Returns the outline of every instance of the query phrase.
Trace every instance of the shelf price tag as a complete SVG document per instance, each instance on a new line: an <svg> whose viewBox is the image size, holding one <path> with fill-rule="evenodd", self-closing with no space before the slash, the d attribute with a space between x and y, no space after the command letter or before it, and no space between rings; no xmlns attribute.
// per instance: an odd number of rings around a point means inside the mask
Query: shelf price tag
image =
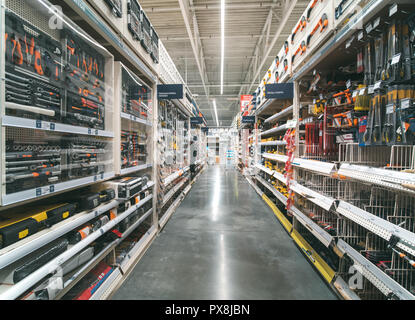
<svg viewBox="0 0 415 320"><path fill-rule="evenodd" d="M352 96L353 98L357 97L358 93L358 91L354 91Z"/></svg>
<svg viewBox="0 0 415 320"><path fill-rule="evenodd" d="M382 83L382 81L377 81L379 82L376 82L374 86L374 90L381 89Z"/></svg>
<svg viewBox="0 0 415 320"><path fill-rule="evenodd" d="M380 22L381 18L379 16L373 23L373 29L377 28L380 24Z"/></svg>
<svg viewBox="0 0 415 320"><path fill-rule="evenodd" d="M359 94L360 96L365 95L366 89L367 88L362 88L361 90L360 88Z"/></svg>
<svg viewBox="0 0 415 320"><path fill-rule="evenodd" d="M390 114L394 113L395 109L393 104L390 104L386 106L386 114Z"/></svg>
<svg viewBox="0 0 415 320"><path fill-rule="evenodd" d="M398 10L398 4L397 3L393 4L390 8L389 13L389 17L390 17L395 14Z"/></svg>
<svg viewBox="0 0 415 320"><path fill-rule="evenodd" d="M297 121L295 120L289 120L288 122L287 120L286 127L287 129L294 128L296 127Z"/></svg>
<svg viewBox="0 0 415 320"><path fill-rule="evenodd" d="M372 85L368 87L368 94L373 94L374 92L374 85Z"/></svg>
<svg viewBox="0 0 415 320"><path fill-rule="evenodd" d="M359 31L358 37L358 41L361 41L362 40L364 36L364 32L362 30L360 33Z"/></svg>
<svg viewBox="0 0 415 320"><path fill-rule="evenodd" d="M370 23L366 25L365 29L367 34L369 34L373 29L372 23Z"/></svg>
<svg viewBox="0 0 415 320"><path fill-rule="evenodd" d="M347 89L349 89L351 86L351 80L349 79L346 84Z"/></svg>
<svg viewBox="0 0 415 320"><path fill-rule="evenodd" d="M405 99L401 100L401 109L406 109L410 107L410 104L411 100L409 99Z"/></svg>
<svg viewBox="0 0 415 320"><path fill-rule="evenodd" d="M398 54L397 54L392 58L391 65L395 65L395 64L399 63L401 57L401 53L400 53Z"/></svg>
<svg viewBox="0 0 415 320"><path fill-rule="evenodd" d="M51 186L40 187L35 189L36 197L38 197L49 194L55 192L55 186L53 185L49 185Z"/></svg>

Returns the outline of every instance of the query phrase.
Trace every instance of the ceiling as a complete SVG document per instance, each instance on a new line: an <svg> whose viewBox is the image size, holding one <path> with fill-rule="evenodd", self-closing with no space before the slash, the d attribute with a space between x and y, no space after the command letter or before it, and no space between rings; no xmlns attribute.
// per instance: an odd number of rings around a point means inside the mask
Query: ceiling
<svg viewBox="0 0 415 320"><path fill-rule="evenodd" d="M224 91L222 96L220 91L221 47L221 37L220 0L139 0L141 5L151 21L163 43L195 98L210 127L216 126L212 100L216 98L219 122L219 126L230 126L234 117L239 110L239 95L244 94L250 94L254 91L288 36L306 8L310 0L266 0L262 1L246 0L225 0L225 52L224 75Z"/></svg>

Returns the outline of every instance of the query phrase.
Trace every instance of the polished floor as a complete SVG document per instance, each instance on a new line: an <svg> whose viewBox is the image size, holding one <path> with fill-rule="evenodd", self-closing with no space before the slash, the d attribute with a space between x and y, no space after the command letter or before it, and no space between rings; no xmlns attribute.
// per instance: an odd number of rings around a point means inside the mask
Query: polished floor
<svg viewBox="0 0 415 320"><path fill-rule="evenodd" d="M229 299L275 300L280 299L336 299L336 297L302 254L277 220L270 209L236 170L211 166L201 175L186 198L158 237L121 287L114 295L113 299L143 300L150 299L204 300Z"/></svg>

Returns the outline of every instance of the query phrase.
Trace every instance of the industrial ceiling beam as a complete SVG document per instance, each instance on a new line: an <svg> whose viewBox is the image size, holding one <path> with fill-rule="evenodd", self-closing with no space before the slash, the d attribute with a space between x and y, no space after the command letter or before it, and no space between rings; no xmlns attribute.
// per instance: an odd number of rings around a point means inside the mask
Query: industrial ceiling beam
<svg viewBox="0 0 415 320"><path fill-rule="evenodd" d="M274 4L270 3L259 2L257 3L231 3L226 5L226 8L230 10L244 10L261 9L265 9L270 7ZM207 4L203 5L190 5L188 9L195 11L220 10L220 4ZM176 7L168 7L162 6L164 7L154 7L146 8L146 12L158 13L175 12L180 12L181 10Z"/></svg>
<svg viewBox="0 0 415 320"><path fill-rule="evenodd" d="M260 75L260 73L272 50L275 44L280 37L282 32L290 17L297 3L297 0L287 0L283 10L283 15L282 20L279 21L279 25L277 30L272 41L265 49L265 53L261 57L259 65L256 66L252 79L251 83L246 91L246 92L250 92L256 80ZM272 9L270 12L272 16ZM248 69L248 73L251 71ZM241 88L241 94L243 89Z"/></svg>
<svg viewBox="0 0 415 320"><path fill-rule="evenodd" d="M209 99L209 91L206 85L208 78L206 72L206 67L204 59L203 48L199 35L198 27L197 22L194 11L192 13L189 7L193 4L193 0L178 0L185 25L192 48L196 61L202 82L203 87L206 95L206 99L210 100ZM191 20L193 23L193 29L192 31ZM213 112L212 115L213 118Z"/></svg>

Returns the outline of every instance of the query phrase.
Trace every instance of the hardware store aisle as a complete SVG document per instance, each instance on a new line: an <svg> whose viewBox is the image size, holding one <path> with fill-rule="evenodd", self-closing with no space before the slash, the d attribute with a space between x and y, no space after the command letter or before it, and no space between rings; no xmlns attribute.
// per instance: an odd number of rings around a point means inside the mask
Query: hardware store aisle
<svg viewBox="0 0 415 320"><path fill-rule="evenodd" d="M278 299L336 299L336 297L302 254L274 216L272 211L254 191L243 176L233 169L229 170L215 166L209 167L200 177L164 229L118 291L114 294L113 299L176 299L180 300L197 299L261 299L265 300Z"/></svg>

